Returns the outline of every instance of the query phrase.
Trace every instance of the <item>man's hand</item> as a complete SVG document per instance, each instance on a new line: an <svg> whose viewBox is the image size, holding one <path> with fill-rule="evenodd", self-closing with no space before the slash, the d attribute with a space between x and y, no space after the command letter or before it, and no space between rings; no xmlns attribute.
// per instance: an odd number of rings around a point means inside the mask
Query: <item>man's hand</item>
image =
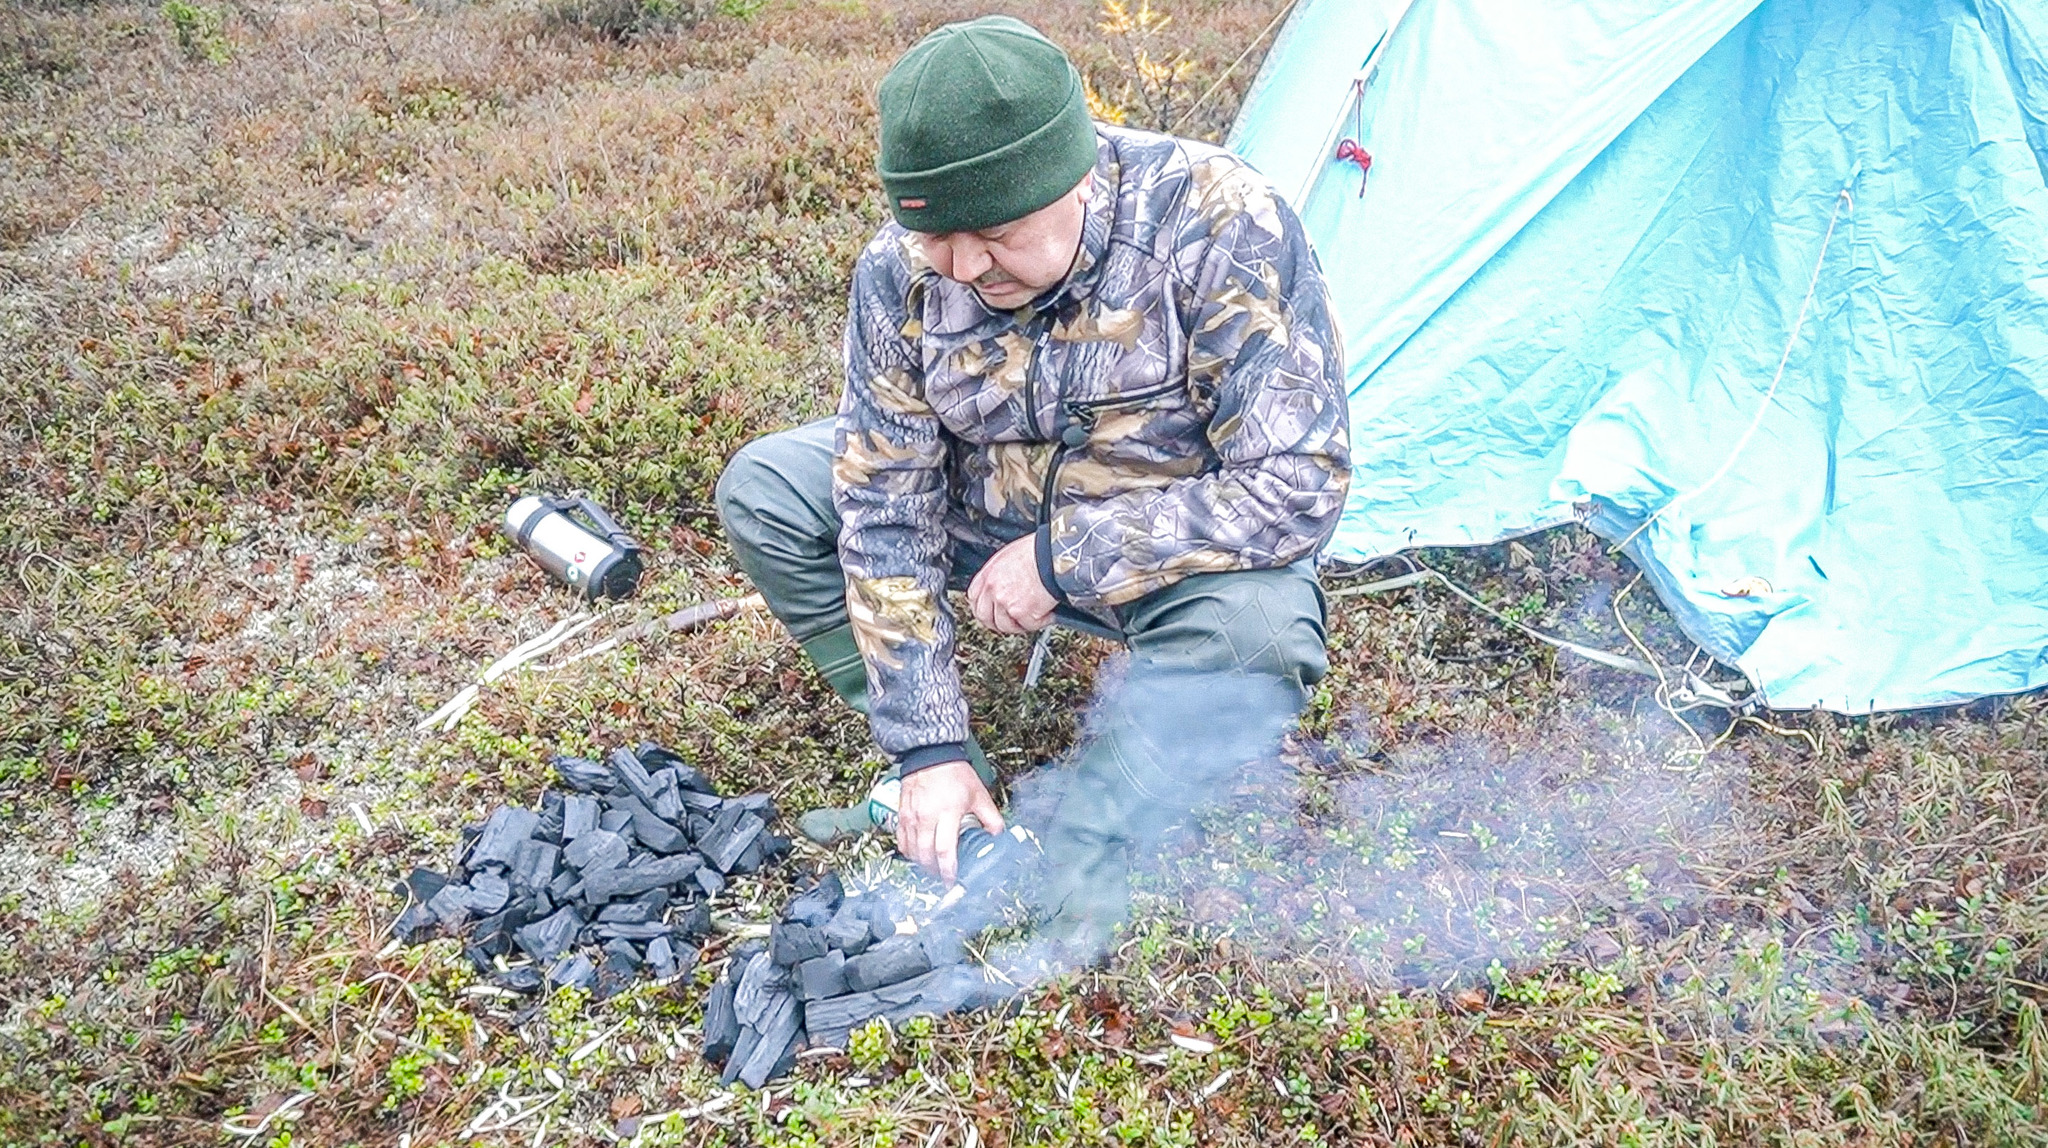
<svg viewBox="0 0 2048 1148"><path fill-rule="evenodd" d="M951 888L957 875L957 851L962 817L971 813L989 833L1001 833L1005 826L999 811L971 765L964 761L953 761L918 770L903 779L899 798L897 835L899 849L918 865L936 874Z"/></svg>
<svg viewBox="0 0 2048 1148"><path fill-rule="evenodd" d="M1051 623L1057 601L1045 588L1038 575L1034 536L1026 535L1007 544L995 553L973 578L967 591L968 600L975 617L983 626L1006 634L1022 634L1042 630Z"/></svg>

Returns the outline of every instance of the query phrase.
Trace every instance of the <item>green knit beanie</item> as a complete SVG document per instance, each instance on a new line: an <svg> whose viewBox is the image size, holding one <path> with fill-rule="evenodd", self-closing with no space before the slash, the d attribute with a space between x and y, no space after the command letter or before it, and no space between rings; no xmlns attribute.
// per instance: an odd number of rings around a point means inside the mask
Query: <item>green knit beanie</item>
<svg viewBox="0 0 2048 1148"><path fill-rule="evenodd" d="M990 16L940 27L913 46L892 68L879 87L881 135L878 169L894 218L907 229L929 233L981 230L1017 219L1048 205L1073 188L1096 163L1096 136L1079 74L1061 49L1027 24L1009 16Z"/></svg>

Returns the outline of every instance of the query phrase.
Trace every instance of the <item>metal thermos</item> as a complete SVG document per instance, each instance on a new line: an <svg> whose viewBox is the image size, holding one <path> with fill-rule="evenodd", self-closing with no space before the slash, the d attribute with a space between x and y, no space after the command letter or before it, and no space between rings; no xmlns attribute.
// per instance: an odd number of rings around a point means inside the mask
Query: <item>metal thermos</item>
<svg viewBox="0 0 2048 1148"><path fill-rule="evenodd" d="M506 512L503 527L505 534L555 579L589 599L626 597L634 592L643 571L645 549L608 514L586 497L530 495L518 499Z"/></svg>

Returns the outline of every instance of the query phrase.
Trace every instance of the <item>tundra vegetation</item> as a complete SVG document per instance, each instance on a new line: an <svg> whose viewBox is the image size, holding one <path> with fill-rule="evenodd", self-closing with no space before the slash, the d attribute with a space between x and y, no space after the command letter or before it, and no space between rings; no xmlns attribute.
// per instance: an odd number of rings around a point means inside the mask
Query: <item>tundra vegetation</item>
<svg viewBox="0 0 2048 1148"><path fill-rule="evenodd" d="M928 27L987 9L961 0L362 0L358 2L9 0L0 13L0 1118L8 1144L763 1143L2012 1144L2044 1139L2048 742L2040 696L1907 716L1685 712L1698 740L1658 707L1655 683L1556 654L1433 585L1333 598L1333 672L1284 757L1165 848L1112 962L1030 988L1013 1011L869 1028L766 1091L723 1093L694 1050L710 970L594 1004L569 989L527 1008L479 993L454 941L391 950L392 880L413 864L445 862L461 826L500 803L532 803L549 753L653 739L685 749L728 792L770 788L784 810L860 794L879 761L773 621L755 616L495 686L450 734L422 738L412 725L496 655L575 609L494 533L516 491L590 489L660 552L645 592L619 619L744 592L708 501L721 462L748 437L829 411L847 268L879 219L870 92L890 60ZM1101 114L1218 139L1282 0L1060 3L1008 7L1073 47ZM1487 550L1422 554L1507 618L1680 668L1692 649L1602 542L1570 528ZM1024 642L978 634L966 655L981 736L1012 779L1067 745L1112 649L1063 637L1037 690L1021 692ZM722 912L765 921L788 891L779 878L736 883ZM881 866L874 842L798 854L810 865Z"/></svg>

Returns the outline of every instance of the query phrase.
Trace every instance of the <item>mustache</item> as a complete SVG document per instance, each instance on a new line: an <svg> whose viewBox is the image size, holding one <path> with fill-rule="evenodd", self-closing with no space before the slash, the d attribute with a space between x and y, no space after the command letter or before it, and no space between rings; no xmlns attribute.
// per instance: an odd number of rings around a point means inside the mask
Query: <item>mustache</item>
<svg viewBox="0 0 2048 1148"><path fill-rule="evenodd" d="M992 268L978 277L973 282L975 286L984 287L994 287L1019 283L1017 279Z"/></svg>

